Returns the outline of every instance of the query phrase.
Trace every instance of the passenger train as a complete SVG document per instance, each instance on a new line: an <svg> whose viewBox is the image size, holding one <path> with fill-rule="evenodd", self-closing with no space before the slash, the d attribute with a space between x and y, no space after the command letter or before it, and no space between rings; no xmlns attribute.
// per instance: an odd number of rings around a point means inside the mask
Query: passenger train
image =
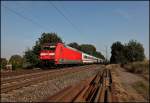
<svg viewBox="0 0 150 103"><path fill-rule="evenodd" d="M98 58L88 54L84 53L83 52L71 47L66 45L62 43L58 43L54 44L48 43L50 44L43 45L41 50L40 53L40 57L39 55L40 60L45 61L47 61L52 63L56 65L63 64L84 64L99 63L103 63L103 59Z"/></svg>

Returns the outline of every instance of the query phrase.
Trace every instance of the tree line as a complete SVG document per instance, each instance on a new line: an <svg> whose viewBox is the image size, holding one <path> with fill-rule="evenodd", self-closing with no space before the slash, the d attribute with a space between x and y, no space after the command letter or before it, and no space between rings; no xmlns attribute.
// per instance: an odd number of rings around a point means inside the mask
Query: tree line
<svg viewBox="0 0 150 103"><path fill-rule="evenodd" d="M88 54L91 55L92 55L99 58L104 59L106 58L100 53L102 52L97 51L95 46L90 44L83 44L79 45L78 43L74 42L73 43L69 43L68 46L78 49L78 50Z"/></svg>
<svg viewBox="0 0 150 103"><path fill-rule="evenodd" d="M135 40L131 40L127 43L123 44L119 41L113 43L111 47L111 55L110 62L113 63L125 64L131 62L139 61L143 61L145 58L143 45Z"/></svg>
<svg viewBox="0 0 150 103"><path fill-rule="evenodd" d="M26 68L39 67L43 66L42 63L43 62L39 59L40 49L41 51L41 46L46 43L64 43L61 37L60 37L55 33L42 33L41 37L36 41L34 46L30 49L28 48L24 53L23 57L22 57L19 55L15 55L11 56L10 60L8 62L5 58L1 58L1 68L4 68L8 63L11 64L12 64L12 69L22 68ZM67 45L77 49L88 54L104 59L104 56L100 53L102 52L96 51L96 47L94 45L88 44L82 44L80 45L75 42L71 43L67 44Z"/></svg>
<svg viewBox="0 0 150 103"><path fill-rule="evenodd" d="M25 51L23 56L22 57L19 55L15 55L11 56L11 57L8 62L5 58L1 58L0 60L1 64L0 67L3 68L8 64L12 64L12 69L22 68L26 68L39 67L43 66L42 63L43 62L39 59L40 49L41 51L41 46L46 43L64 43L61 37L60 37L55 33L42 33L41 37L36 41L34 46L30 49L29 48ZM123 44L119 41L114 42L111 47L111 54L110 63L125 64L131 62L139 61L143 61L145 58L143 45L135 40L131 40L127 43ZM71 42L73 43L66 44L69 46L78 49L78 50L91 55L95 56L99 58L105 59L101 52L97 51L95 46L91 44L79 44L75 42Z"/></svg>

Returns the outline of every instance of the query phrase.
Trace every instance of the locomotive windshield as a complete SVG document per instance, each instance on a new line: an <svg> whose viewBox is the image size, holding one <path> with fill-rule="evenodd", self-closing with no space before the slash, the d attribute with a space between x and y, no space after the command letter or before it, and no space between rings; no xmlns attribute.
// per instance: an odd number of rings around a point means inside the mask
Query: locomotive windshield
<svg viewBox="0 0 150 103"><path fill-rule="evenodd" d="M43 46L43 50L55 50L56 46Z"/></svg>

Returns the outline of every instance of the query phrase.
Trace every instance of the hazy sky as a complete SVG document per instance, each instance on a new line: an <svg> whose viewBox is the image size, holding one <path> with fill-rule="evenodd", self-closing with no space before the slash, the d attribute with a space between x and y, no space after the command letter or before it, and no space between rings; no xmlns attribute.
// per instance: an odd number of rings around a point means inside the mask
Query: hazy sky
<svg viewBox="0 0 150 103"><path fill-rule="evenodd" d="M136 1L124 1L120 2L116 1L106 1L108 2L100 1L69 1L62 1L64 2L58 1L2 1L1 5L1 56L9 59L11 55L18 54L23 55L25 50L29 47L30 49L34 45L36 40L40 37L43 32L55 32L62 38L65 43L76 42L80 44L84 43L87 44L92 44L96 46L97 50L102 52L105 56L105 46L109 47L108 48L109 57L111 56L110 52L111 50L110 48L113 42L117 41L121 41L123 43L127 43L129 40L134 39L142 43L145 49L145 53L148 58L149 54L149 2L147 1L140 2Z"/></svg>

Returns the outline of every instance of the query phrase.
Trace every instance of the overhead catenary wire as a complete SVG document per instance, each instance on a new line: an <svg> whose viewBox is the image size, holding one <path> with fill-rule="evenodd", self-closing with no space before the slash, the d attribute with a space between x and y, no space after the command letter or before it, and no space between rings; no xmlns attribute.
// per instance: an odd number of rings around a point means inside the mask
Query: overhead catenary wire
<svg viewBox="0 0 150 103"><path fill-rule="evenodd" d="M38 26L44 29L49 29L47 28L46 27L42 25L37 22L36 22L32 19L27 17L20 13L14 10L13 9L3 5L2 6L11 12L24 19L32 23L33 24Z"/></svg>
<svg viewBox="0 0 150 103"><path fill-rule="evenodd" d="M47 28L46 27L42 25L30 18L25 16L22 14L14 10L13 9L3 5L2 6L11 12L24 19L32 23L33 24L38 26L44 29L49 29ZM65 16L65 15L58 7L51 2L50 3L57 11L58 12L64 17L66 21L70 23L75 30L81 34L82 34L84 33L80 33L82 32L76 27L74 23L72 23L70 19L69 20L67 16Z"/></svg>
<svg viewBox="0 0 150 103"><path fill-rule="evenodd" d="M58 13L64 17L67 22L69 22L74 29L81 34L84 34L82 33L81 32L71 20L61 11L63 10L61 10L55 5L53 5L55 4L50 1L49 3L55 8Z"/></svg>

